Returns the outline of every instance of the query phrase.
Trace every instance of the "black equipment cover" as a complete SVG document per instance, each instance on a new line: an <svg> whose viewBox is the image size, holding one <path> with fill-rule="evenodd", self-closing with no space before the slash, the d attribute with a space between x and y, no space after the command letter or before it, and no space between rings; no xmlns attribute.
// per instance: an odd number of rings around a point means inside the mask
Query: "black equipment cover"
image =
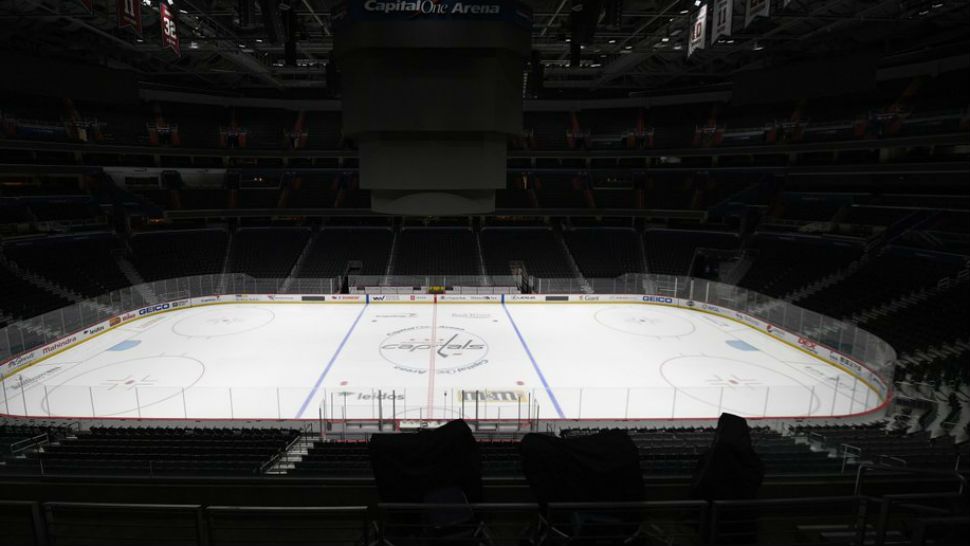
<svg viewBox="0 0 970 546"><path fill-rule="evenodd" d="M723 413L719 419L712 446L701 455L694 473L691 485L691 497L695 499L711 500L752 499L756 497L764 476L764 467L760 458L753 449L748 426L746 420L733 414Z"/></svg>
<svg viewBox="0 0 970 546"><path fill-rule="evenodd" d="M528 434L523 438L520 447L524 472L532 490L540 504L555 502L611 502L642 501L644 497L644 486L637 447L624 430L608 430L589 435L561 438L539 434Z"/></svg>
<svg viewBox="0 0 970 546"><path fill-rule="evenodd" d="M471 430L463 420L455 420L436 429L423 431L413 434L376 434L372 436L369 445L370 458L381 502L425 502L429 493L456 487L463 492L468 503L482 502L482 466L478 446Z"/></svg>

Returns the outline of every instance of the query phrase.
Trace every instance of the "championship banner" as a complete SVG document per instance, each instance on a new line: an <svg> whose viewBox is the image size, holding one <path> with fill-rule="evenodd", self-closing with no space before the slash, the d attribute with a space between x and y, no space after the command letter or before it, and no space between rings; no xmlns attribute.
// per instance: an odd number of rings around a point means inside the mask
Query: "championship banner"
<svg viewBox="0 0 970 546"><path fill-rule="evenodd" d="M745 27L749 26L752 21L757 17L762 16L769 17L770 0L746 0Z"/></svg>
<svg viewBox="0 0 970 546"><path fill-rule="evenodd" d="M132 27L140 37L142 33L141 4L140 0L117 0L117 6L118 28Z"/></svg>
<svg viewBox="0 0 970 546"><path fill-rule="evenodd" d="M711 44L715 43L720 36L731 36L733 11L733 4L734 0L717 0L714 6L713 15Z"/></svg>
<svg viewBox="0 0 970 546"><path fill-rule="evenodd" d="M162 43L163 47L170 47L176 54L180 56L180 51L179 40L177 30L177 24L175 19L175 15L169 6L165 2L161 2L159 11L160 15L160 22L162 34Z"/></svg>
<svg viewBox="0 0 970 546"><path fill-rule="evenodd" d="M705 48L707 9L707 4L701 6L693 18L688 45L688 58L697 49L701 49Z"/></svg>

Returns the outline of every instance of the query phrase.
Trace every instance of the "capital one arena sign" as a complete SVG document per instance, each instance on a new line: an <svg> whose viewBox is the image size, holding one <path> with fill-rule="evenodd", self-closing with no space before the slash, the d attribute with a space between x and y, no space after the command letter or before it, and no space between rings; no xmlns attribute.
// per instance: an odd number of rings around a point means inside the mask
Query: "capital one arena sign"
<svg viewBox="0 0 970 546"><path fill-rule="evenodd" d="M379 12L388 13L397 12L430 15L450 15L454 14L471 15L481 14L486 15L499 14L501 10L500 4L479 4L471 2L456 2L450 3L443 1L428 0L408 1L403 0L391 1L367 0L364 4L364 10L368 12Z"/></svg>
<svg viewBox="0 0 970 546"><path fill-rule="evenodd" d="M501 20L531 27L532 13L529 7L514 0L350 0L334 7L331 14L336 26L363 21L403 21L426 20Z"/></svg>

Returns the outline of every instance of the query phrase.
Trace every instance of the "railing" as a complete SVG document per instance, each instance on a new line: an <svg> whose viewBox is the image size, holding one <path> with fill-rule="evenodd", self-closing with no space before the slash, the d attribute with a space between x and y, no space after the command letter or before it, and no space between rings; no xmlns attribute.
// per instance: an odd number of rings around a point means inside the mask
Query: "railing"
<svg viewBox="0 0 970 546"><path fill-rule="evenodd" d="M967 478L960 472L956 470L950 471L894 466L881 465L869 462L862 462L857 469L855 484L855 494L860 495L864 494L865 477L872 472L880 472L892 474L900 474L919 477L920 476L931 478L952 478L957 486L956 493L963 495L967 486Z"/></svg>
<svg viewBox="0 0 970 546"><path fill-rule="evenodd" d="M926 493L894 494L884 495L876 500L878 511L877 519L874 524L876 529L875 544L884 544L889 534L893 542L898 542L899 537L911 528L913 532L913 544L923 544L918 523L928 517L950 517L954 514L959 514L965 501L961 493ZM917 525L913 525L914 520Z"/></svg>
<svg viewBox="0 0 970 546"><path fill-rule="evenodd" d="M855 496L768 499L748 500L723 500L711 502L710 535L708 544L784 544L790 546L821 543L865 545L867 498Z"/></svg>
<svg viewBox="0 0 970 546"><path fill-rule="evenodd" d="M843 544L847 545L924 544L929 529L939 529L956 538L954 531L969 525L959 497L945 494L918 494L875 497L846 496L713 501L658 501L615 503L551 503L543 507L533 503L381 503L369 512L366 506L321 507L317 506L206 506L199 504L154 504L0 501L5 523L4 538L14 543L46 545L85 539L87 543L176 543L189 545L240 544L324 544L355 546L362 544L419 544L425 546L468 544L499 546L529 544L653 544L680 545L734 544Z"/></svg>
<svg viewBox="0 0 970 546"><path fill-rule="evenodd" d="M841 472L844 473L850 462L857 462L862 454L862 448L849 444L844 443L840 445L841 467Z"/></svg>
<svg viewBox="0 0 970 546"><path fill-rule="evenodd" d="M298 446L308 446L312 444L312 437L313 435L311 423L306 423L298 435L290 442L285 446L281 448L269 459L260 465L259 470L259 474L264 474L281 464L291 462L291 451Z"/></svg>
<svg viewBox="0 0 970 546"><path fill-rule="evenodd" d="M9 445L9 451L11 456L16 456L37 446L49 443L49 433L43 433L33 437L20 440Z"/></svg>
<svg viewBox="0 0 970 546"><path fill-rule="evenodd" d="M366 506L323 507L311 506L289 507L230 506L204 506L196 504L146 504L50 502L41 504L13 506L25 517L30 509L34 544L44 545L84 539L85 543L112 544L144 544L155 543L196 545L225 544L276 544L280 543L357 545L371 543ZM7 507L6 502L0 500L0 507Z"/></svg>

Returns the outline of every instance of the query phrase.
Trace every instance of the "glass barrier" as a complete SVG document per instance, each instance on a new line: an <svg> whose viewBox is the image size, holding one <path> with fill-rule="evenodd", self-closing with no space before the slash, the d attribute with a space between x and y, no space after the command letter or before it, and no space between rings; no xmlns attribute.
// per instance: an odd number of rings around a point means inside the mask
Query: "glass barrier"
<svg viewBox="0 0 970 546"><path fill-rule="evenodd" d="M543 294L646 294L679 298L701 312L703 304L720 307L721 314L737 312L766 323L768 328L795 334L800 347L868 377L861 363L879 379L860 386L859 379L825 387L826 392L808 392L802 387L768 387L696 389L582 389L554 388L526 401L526 416L538 406L544 417L590 418L668 414L672 417L701 416L719 408L751 416L782 414L783 409L795 415L843 415L877 407L889 395L896 355L889 343L851 324L743 288L708 280L666 275L632 274L610 279L554 279L503 277L463 276L352 277L348 285L377 290L434 286L450 286L454 293L478 294L520 290ZM118 388L92 387L88 393L67 395L70 386L48 387L48 392L28 388L27 399L21 396L16 376L2 378L5 413L45 415L150 416L161 413L191 417L221 416L285 418L327 410L331 416L372 419L387 416L428 418L465 415L476 405L479 418L520 418L523 401L455 398L427 401L427 394L400 388L400 408L394 400L387 409L370 399L347 397L314 401L310 408L300 389L267 390L261 387L187 387L176 391L159 387ZM104 320L157 303L220 294L329 294L340 290L340 279L257 279L240 273L167 279L129 287L0 328L0 361L21 356L54 341L64 339ZM728 318L743 320L743 315Z"/></svg>
<svg viewBox="0 0 970 546"><path fill-rule="evenodd" d="M365 276L361 275L348 277L348 285L351 292L368 293L394 293L396 288L408 293L418 290L424 291L431 287L446 287L450 293L461 294L492 294L517 292L522 283L520 277L512 276L456 275L404 275L382 276Z"/></svg>
<svg viewBox="0 0 970 546"><path fill-rule="evenodd" d="M198 297L220 294L331 294L339 289L339 283L334 278L312 279L291 278L287 279L258 279L242 274L207 275L160 280L121 289L28 319L11 324L0 330L0 361L63 338L115 316L154 304L192 297Z"/></svg>
<svg viewBox="0 0 970 546"><path fill-rule="evenodd" d="M39 388L28 388L16 377L4 379L0 413L18 416L81 418L285 419L370 420L448 420L452 419L522 421L533 419L711 419L727 412L748 418L793 418L846 416L876 409L882 402L876 392L859 381L809 386L748 386L616 388L542 388L525 390L520 385L503 388L439 389L432 393L421 387L383 387L316 391L309 387L247 387L98 385L43 385Z"/></svg>

